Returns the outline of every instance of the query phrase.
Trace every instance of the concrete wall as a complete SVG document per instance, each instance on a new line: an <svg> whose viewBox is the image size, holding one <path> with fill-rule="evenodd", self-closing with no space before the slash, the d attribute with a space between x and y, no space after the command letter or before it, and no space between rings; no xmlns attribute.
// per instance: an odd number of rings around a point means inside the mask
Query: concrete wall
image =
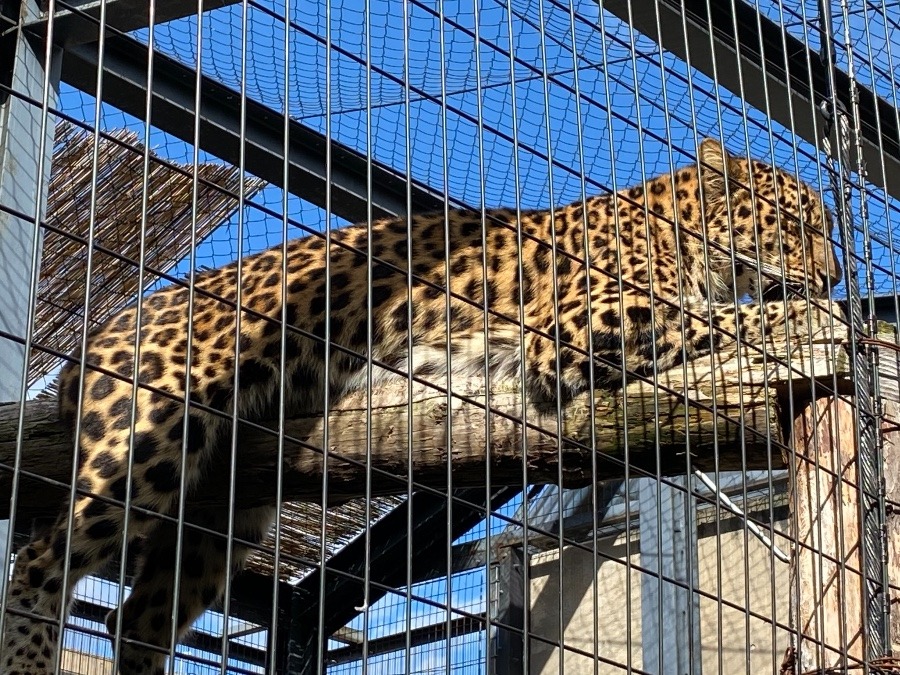
<svg viewBox="0 0 900 675"><path fill-rule="evenodd" d="M76 651L68 650L63 650L61 662L62 675L109 675L113 664L112 660Z"/></svg>
<svg viewBox="0 0 900 675"><path fill-rule="evenodd" d="M568 675L594 675L594 659L575 650L593 654L594 593L598 593L599 617L598 653L600 673L623 673L629 657L632 668L642 667L641 586L643 572L626 566L625 536L598 541L598 575L594 581L591 552L571 547L562 550L562 587L560 591L560 557L558 549L532 556L530 570L531 633L558 643L560 639L559 620L561 603L564 628L561 636L565 646L561 671L559 647L531 638L531 675L547 675L564 672ZM738 519L727 519L718 538L712 525L699 526L698 551L699 592L709 595L699 595L699 623L703 673L776 673L789 640L785 630L771 628L773 621L789 625L789 565L772 559L770 550L751 534L747 539ZM632 536L630 564L641 565L638 537ZM785 531L788 522L775 523L779 531ZM760 617L750 616L746 609Z"/></svg>
<svg viewBox="0 0 900 675"><path fill-rule="evenodd" d="M630 655L632 666L638 668L642 666L640 640L641 619L640 604L640 572L626 566L626 540L624 536L598 541L598 570L595 584L593 573L593 553L570 546L562 550L562 574L564 582L560 591L560 550L546 552L532 557L530 569L531 634L558 643L561 638L568 649L563 650L563 662L561 670L559 648L540 639L531 639L530 673L537 675L594 673L594 659L570 649L574 649L591 654L595 653L594 630L594 594L598 592L598 656L617 663L626 663ZM639 564L639 546L637 536L632 536L630 559L633 565ZM561 637L559 629L560 605L561 603L564 628ZM601 665L601 672L622 672L618 669ZM630 621L632 631L630 642L626 629Z"/></svg>

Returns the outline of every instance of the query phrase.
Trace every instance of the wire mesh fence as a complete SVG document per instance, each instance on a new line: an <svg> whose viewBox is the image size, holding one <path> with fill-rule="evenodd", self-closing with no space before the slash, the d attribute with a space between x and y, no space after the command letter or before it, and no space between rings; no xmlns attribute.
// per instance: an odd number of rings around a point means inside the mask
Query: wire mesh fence
<svg viewBox="0 0 900 675"><path fill-rule="evenodd" d="M148 3L10 0L0 5L0 422L0 540L8 566L0 602L0 672L7 673L775 673L900 672L892 650L900 641L898 538L900 394L900 120L896 60L900 51L900 4L890 1L465 0L220 0L202 5L166 0Z"/></svg>

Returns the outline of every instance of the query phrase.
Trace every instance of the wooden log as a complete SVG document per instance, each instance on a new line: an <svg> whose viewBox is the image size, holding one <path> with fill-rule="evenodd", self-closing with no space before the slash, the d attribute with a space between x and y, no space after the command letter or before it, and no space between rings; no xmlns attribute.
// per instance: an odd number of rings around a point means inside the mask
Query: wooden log
<svg viewBox="0 0 900 675"><path fill-rule="evenodd" d="M817 399L804 409L794 421L792 450L796 462L790 502L796 528L791 575L792 621L799 621L795 673L818 672L824 668L859 664L864 656L864 591L860 550L861 532L856 445L854 437L854 409L851 399L843 397Z"/></svg>
<svg viewBox="0 0 900 675"><path fill-rule="evenodd" d="M891 605L890 626L890 645L894 654L900 654L900 351L883 348L879 350L878 372L881 397L883 402L883 468L885 484L886 508L886 521L889 587L888 592ZM878 337L893 344L900 344L895 330Z"/></svg>
<svg viewBox="0 0 900 675"><path fill-rule="evenodd" d="M812 376L850 388L849 362L841 346L846 335L842 324L830 329L830 319L816 325L811 334L790 339L776 335L765 347L766 357L757 349L727 350L660 374L657 383L633 382L624 390L581 395L566 405L561 419L522 398L516 381L492 382L486 397L484 381L477 378L452 381L453 398L431 387L415 383L410 402L405 380L379 386L368 398L364 392L346 397L328 414L328 488L335 502L363 494L369 468L373 494L406 493L410 438L416 484L447 490L447 462L453 465L453 488L482 486L489 466L492 486L521 485L525 465L529 484L556 483L561 472L565 486L584 485L591 481L622 477L626 460L632 470L671 475L684 474L688 466L686 452L691 452L691 467L730 469L757 469L780 465L781 430L781 403L789 382L796 400L806 397ZM16 516L20 523L55 511L72 475L72 440L56 420L53 403L26 403ZM321 414L287 420L283 488L285 501L320 500L322 490L323 442L324 423ZM278 467L277 436L273 431L244 425L238 430L239 503L248 505L272 501ZM15 453L19 404L0 406L0 518L7 517ZM228 448L191 499L198 503L223 505L228 497L212 487L227 484ZM41 477L54 481L56 491ZM595 444L596 474L592 471Z"/></svg>
<svg viewBox="0 0 900 675"><path fill-rule="evenodd" d="M794 470L790 503L796 530L791 575L791 619L800 637L794 644L794 673L819 672L824 669L853 667L862 663L866 652L865 632L865 586L863 580L861 501L858 479L858 458L855 434L856 415L853 399L844 395L819 399L799 408L794 422L791 443ZM884 474L889 501L900 499L900 444L897 431L890 421L900 419L900 398L897 386L898 351L881 347L878 371L885 416ZM893 592L900 588L900 520L888 509L887 542ZM878 338L888 344L896 344L895 328L880 322ZM891 623L892 642L898 643L898 620L895 614Z"/></svg>

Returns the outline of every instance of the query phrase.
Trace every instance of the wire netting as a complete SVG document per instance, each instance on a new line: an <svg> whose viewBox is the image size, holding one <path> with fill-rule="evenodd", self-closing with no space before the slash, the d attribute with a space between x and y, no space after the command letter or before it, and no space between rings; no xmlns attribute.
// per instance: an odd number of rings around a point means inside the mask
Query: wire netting
<svg viewBox="0 0 900 675"><path fill-rule="evenodd" d="M343 305L372 299L384 278L421 291L418 267L404 268L415 232L398 208L403 254L392 277L369 222L350 246L368 272L359 298L334 294L342 243L322 270L320 304L334 315L298 331L321 347L324 375L301 368L315 399L304 426L292 426L291 393L276 396L263 413L232 401L218 413L230 426L214 462L170 491L181 495L161 518L181 582L161 589L183 599L192 569L212 575L210 559L192 558L191 540L219 534L210 548L229 563L247 546L247 572L226 572L222 600L213 587L191 632L157 645L172 673L423 673L814 672L809 664L871 669L889 645L900 578L892 566L895 494L891 461L900 414L897 391L900 231L898 76L900 5L895 1L605 2L556 0L388 0L299 2L244 0L142 29L108 30L109 56L93 40L61 42L62 65L46 109L15 80L2 80L3 106L24 105L50 126L48 171L27 213L21 212L6 150L0 160L0 216L36 232L34 290L16 295L18 325L0 324L2 340L28 352L22 372L1 373L25 394L21 403L0 408L0 497L9 502L11 563L28 570L31 547L57 514L37 492L45 489L71 510L96 489L82 469L119 477L111 428L84 413L72 424L104 448L91 462L73 441L35 431L54 414L43 399L70 394L55 382L65 362L90 370L87 338L130 307L153 307L154 292L194 288L199 275L299 237L338 239L349 231L334 172L362 161L353 189L373 206L387 193L415 213L417 189L475 211L477 248L489 242L490 208L511 207L521 231L522 214L613 193L696 163L702 138L720 139L729 152L773 164L811 185L846 229L830 239L849 275L826 289L842 304L862 302L864 315L836 338L801 336L790 349L740 342L722 371L713 322L706 321L712 353L661 372L657 344L647 346L653 366L619 378L630 389L569 409L560 384L549 408L532 408L517 369L528 374L525 334L543 331L559 378L566 339L556 283L580 258L560 252L562 238L540 242L548 268L546 324L518 327L497 344L515 353L518 399L491 418L471 411L503 403L506 392L464 390L494 367L486 345L480 367L460 368L460 385L412 366L413 338L388 359L378 350L380 310L374 306L362 342L370 352L353 361L337 347ZM1 624L59 630L61 650L37 672L144 672L121 654L134 634L116 636L104 617L131 597L147 564L120 547L78 585L68 617L52 606L18 606L25 576L13 574ZM139 352L162 341L162 326L133 326L133 371L134 405L125 454L132 474L92 515L116 505L137 528L150 516L133 506L146 489L139 432L142 416L162 424L137 389L148 384L179 406L198 403L175 384L187 358L203 359L215 338L254 320L252 313L218 309L242 317L208 332L192 314L184 322L195 348L159 368L170 379L142 380ZM144 120L116 90L97 97L77 87L65 60L96 47L99 66L113 70L122 45L156 50L144 91L156 98ZM782 41L727 67L717 43L735 39L735 26L712 26L718 11L753 18L761 36L775 27ZM160 103L173 95L166 58L232 90L233 109L198 84L183 119ZM289 495L263 539L238 532L244 490ZM486 275L426 321L447 331L441 347L452 364L453 302L475 303L483 341L498 325L479 301L490 291ZM798 459L798 425L811 399L842 402L850 417L823 422L831 435L810 434L809 456ZM28 576L32 588L58 587L77 569L74 517L43 549L66 561L61 579ZM591 374L624 368L625 337L610 351L597 330L589 335ZM245 144L238 162L221 160L198 120L230 128ZM853 128L827 145L820 106L839 99L863 104L834 117ZM678 297L662 327L682 333L698 299ZM433 298L448 298L439 279L420 307L408 302L396 324L410 326ZM251 274L252 282L218 289L232 306L269 283ZM53 476L29 463L43 447L64 448ZM479 443L486 458L475 479L454 464ZM241 447L259 447L269 432L266 468L246 466ZM829 80L829 95L793 108L815 77ZM189 461L191 423L165 429ZM422 478L406 463L438 447L440 458ZM523 238L494 264L530 265ZM321 384L348 363L360 364L345 388ZM412 422L421 398L443 402L418 428ZM363 392L348 417L332 418L347 390ZM292 310L272 319L288 354ZM25 268L29 252L0 235L0 261L11 249ZM234 362L257 346L238 339L224 379L234 379ZM269 108L268 120L247 119L244 98ZM487 256L451 270L449 241L446 277L488 264ZM377 396L392 373L401 385L387 404ZM503 460L511 447L522 469L513 480ZM286 186L256 176L283 165ZM830 516L803 521L803 499ZM133 544L117 520L101 520L120 540ZM402 411L382 429L378 406ZM859 92L839 91L838 73L853 80ZM808 47L805 72L787 62ZM784 286L796 302L827 304ZM754 262L731 255L731 274ZM8 36L32 35L13 19ZM685 243L649 257L683 254ZM153 547L156 529L133 545ZM211 497L201 489L208 480L221 481ZM312 134L338 148L327 156ZM287 370L256 377L287 381ZM55 2L60 27L69 4ZM832 48L834 73L820 59ZM184 130L197 122L197 146ZM379 184L382 168L397 184ZM293 272L316 265L311 254ZM212 365L200 376L219 381ZM348 464L358 475L344 484Z"/></svg>

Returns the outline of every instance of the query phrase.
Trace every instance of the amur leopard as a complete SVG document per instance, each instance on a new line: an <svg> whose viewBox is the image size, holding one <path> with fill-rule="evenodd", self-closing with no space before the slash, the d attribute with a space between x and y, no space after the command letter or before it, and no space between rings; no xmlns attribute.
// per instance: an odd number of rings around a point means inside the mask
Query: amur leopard
<svg viewBox="0 0 900 675"><path fill-rule="evenodd" d="M729 155L718 142L706 139L699 148L699 162L612 195L598 196L550 211L471 210L379 220L334 230L329 241L315 234L194 276L193 286L172 284L122 311L91 333L84 354L87 369L81 382L78 355L61 371L59 413L77 432L79 467L74 509L19 550L9 591L0 665L8 675L51 673L55 668L60 612L66 613L74 583L118 558L123 542L124 500L130 498L128 542L140 537L145 549L128 599L106 619L110 632L121 626L120 671L129 675L162 674L173 630L179 637L221 595L226 577L225 530L228 513L187 510L206 530L186 529L181 551L178 608L173 608L176 528L148 514L175 514L182 482L190 491L229 440L227 420L234 410L251 421L270 414L282 396L290 412L320 408L326 382L333 399L366 385L366 358L376 361L375 383L405 373L445 374L449 347L452 373L484 372L486 362L493 376L516 376L524 364L526 393L536 399L555 401L594 387L621 387L623 364L634 377L696 358L737 338L762 344L765 327L791 322L801 332L810 310L806 297L825 298L842 273L830 235L833 226L819 194L791 174L762 162ZM240 570L252 545L264 539L275 513L275 505L236 512L231 565ZM191 411L185 420L186 370L189 363ZM329 372L324 371L326 325L331 339ZM134 375L138 379L137 401L132 401ZM785 289L798 293L799 299L785 299Z"/></svg>

